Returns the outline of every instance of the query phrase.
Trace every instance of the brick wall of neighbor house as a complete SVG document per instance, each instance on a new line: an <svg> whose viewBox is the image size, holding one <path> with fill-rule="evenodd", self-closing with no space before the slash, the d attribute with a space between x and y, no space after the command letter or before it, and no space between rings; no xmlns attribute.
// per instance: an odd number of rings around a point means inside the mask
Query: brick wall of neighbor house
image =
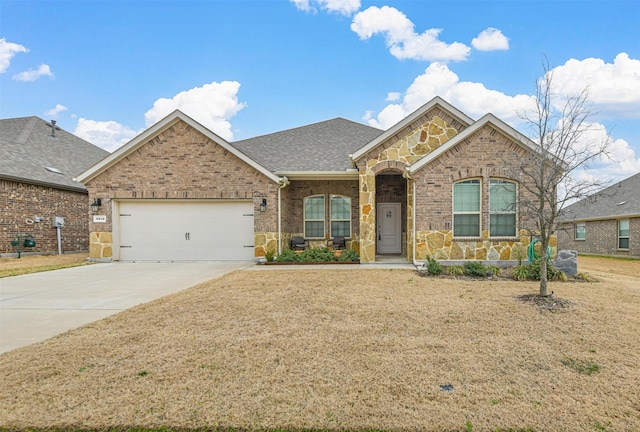
<svg viewBox="0 0 640 432"><path fill-rule="evenodd" d="M252 199L254 204L254 214L256 249L255 256L264 256L266 250L275 246L277 234L277 195L278 185L238 158L185 123L181 121L152 138L134 152L87 183L90 199L102 198L102 208L100 213L107 216L107 223L90 223L90 253L92 258L112 258L112 200L123 199L213 199L217 200L238 199ZM263 197L268 203L266 211L261 213L258 209Z"/></svg>
<svg viewBox="0 0 640 432"><path fill-rule="evenodd" d="M428 255L440 260L513 260L526 259L530 239L528 233L536 225L522 214L518 214L517 219L518 236L511 238L489 238L489 179L494 178L507 178L507 171L505 167L512 163L516 165L524 154L524 150L491 127L486 126L442 155L414 174L413 178L416 183L416 202L417 260L424 260ZM474 178L481 179L481 238L454 240L452 230L452 198L453 182ZM551 243L553 255L556 251L556 241L554 237ZM526 191L520 187L518 191L520 199Z"/></svg>
<svg viewBox="0 0 640 432"><path fill-rule="evenodd" d="M581 222L585 223L586 229L585 240L576 240L574 228L576 224L562 224L558 230L558 245L559 249L564 249L575 250L579 253L611 255L619 255L640 256L640 217L629 218L630 224L629 250L618 250L618 223L616 219Z"/></svg>
<svg viewBox="0 0 640 432"><path fill-rule="evenodd" d="M65 217L65 226L61 229L62 253L85 251L89 248L88 222L89 200L86 193L76 192L11 181L0 180L0 254L12 254L17 253L17 248L10 245L11 241L15 239L17 234L32 234L36 239L36 248L22 248L23 252L46 253L58 253L58 246L56 228L52 227L53 217ZM36 216L40 217L41 222L35 222Z"/></svg>
<svg viewBox="0 0 640 432"><path fill-rule="evenodd" d="M283 240L283 249L288 248L288 242L291 236L296 235L302 236L304 232L304 214L303 205L305 197L313 195L324 194L326 198L325 213L325 223L329 224L329 195L342 195L351 197L351 228L352 232L351 241L347 246L357 250L359 237L358 197L358 180L332 180L309 180L307 181L291 181L289 185L282 190L282 218ZM328 243L324 241L310 241L310 246L320 247ZM327 225L326 236L329 239L329 230Z"/></svg>

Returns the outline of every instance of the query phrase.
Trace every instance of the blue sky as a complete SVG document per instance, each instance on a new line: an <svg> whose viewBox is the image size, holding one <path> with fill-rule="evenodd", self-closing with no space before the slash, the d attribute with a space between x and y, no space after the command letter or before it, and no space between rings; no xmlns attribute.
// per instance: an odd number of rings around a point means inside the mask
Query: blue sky
<svg viewBox="0 0 640 432"><path fill-rule="evenodd" d="M528 109L546 55L558 85L572 92L588 86L594 106L594 133L612 138L612 157L588 172L615 181L640 172L640 1L482 1L246 0L224 1L0 1L0 118L35 116L57 120L61 127L112 152L177 107L229 141L238 140L338 117L387 129L437 94L474 119L490 111L523 132L527 132L515 112Z"/></svg>

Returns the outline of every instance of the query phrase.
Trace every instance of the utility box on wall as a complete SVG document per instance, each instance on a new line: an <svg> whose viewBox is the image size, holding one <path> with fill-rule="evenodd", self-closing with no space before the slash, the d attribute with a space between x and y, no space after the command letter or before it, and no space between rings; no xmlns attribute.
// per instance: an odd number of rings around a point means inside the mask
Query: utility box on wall
<svg viewBox="0 0 640 432"><path fill-rule="evenodd" d="M64 217L54 217L53 222L53 227L64 227L65 222Z"/></svg>

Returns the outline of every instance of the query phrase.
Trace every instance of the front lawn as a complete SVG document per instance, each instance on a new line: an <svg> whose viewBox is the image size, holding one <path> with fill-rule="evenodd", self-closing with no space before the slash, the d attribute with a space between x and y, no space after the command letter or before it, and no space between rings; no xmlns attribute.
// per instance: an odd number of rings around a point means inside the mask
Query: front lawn
<svg viewBox="0 0 640 432"><path fill-rule="evenodd" d="M537 283L502 280L477 280L421 277L413 270L365 268L291 270L262 266L238 272L130 310L40 343L0 355L0 426L10 429L48 428L97 430L164 427L177 429L216 428L223 430L366 430L485 431L508 430L555 431L640 431L640 285L638 276L618 274L595 283L550 283L555 295L571 301L571 306L555 313L518 300L518 296L538 292Z"/></svg>

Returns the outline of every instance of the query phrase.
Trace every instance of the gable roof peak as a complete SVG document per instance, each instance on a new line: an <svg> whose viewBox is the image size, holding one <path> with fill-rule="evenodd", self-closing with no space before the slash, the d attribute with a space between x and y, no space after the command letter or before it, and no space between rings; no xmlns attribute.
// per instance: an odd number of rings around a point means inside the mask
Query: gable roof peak
<svg viewBox="0 0 640 432"><path fill-rule="evenodd" d="M354 161L359 159L371 150L402 130L404 128L409 125L434 108L438 107L445 111L466 127L474 123L474 120L472 119L439 96L436 96L416 110L391 127L351 155Z"/></svg>
<svg viewBox="0 0 640 432"><path fill-rule="evenodd" d="M152 138L166 130L181 121L185 123L203 135L210 140L213 141L261 173L274 182L279 182L280 178L250 157L245 154L218 135L177 108L172 112L148 128L108 156L79 175L78 180L85 183L92 179L144 145Z"/></svg>

